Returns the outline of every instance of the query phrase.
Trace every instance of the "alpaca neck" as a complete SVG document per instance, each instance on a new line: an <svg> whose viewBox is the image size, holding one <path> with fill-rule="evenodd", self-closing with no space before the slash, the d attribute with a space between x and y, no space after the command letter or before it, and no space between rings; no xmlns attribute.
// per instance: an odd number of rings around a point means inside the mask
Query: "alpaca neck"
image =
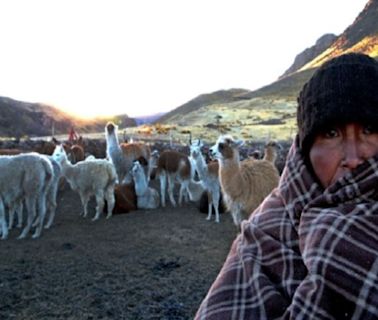
<svg viewBox="0 0 378 320"><path fill-rule="evenodd" d="M199 155L196 159L196 166L198 171L199 177L201 180L205 180L207 178L208 174L208 170L207 165L203 156L201 155L203 154L199 154Z"/></svg>
<svg viewBox="0 0 378 320"><path fill-rule="evenodd" d="M108 134L106 138L107 142L107 150L110 155L114 154L118 154L122 153L122 151L119 145L118 137L117 137L116 133L113 133L109 135Z"/></svg>
<svg viewBox="0 0 378 320"><path fill-rule="evenodd" d="M232 158L224 158L219 160L219 164L220 170L226 170L230 171L235 170L235 172L239 171L240 165L240 156L238 152L237 152L235 153L234 153Z"/></svg>
<svg viewBox="0 0 378 320"><path fill-rule="evenodd" d="M135 191L138 196L142 196L146 191L146 190L148 187L146 178L143 172L138 172L136 176L134 177Z"/></svg>
<svg viewBox="0 0 378 320"><path fill-rule="evenodd" d="M72 181L72 179L75 175L76 171L75 169L75 165L71 164L66 157L61 162L61 169L62 174L68 181Z"/></svg>
<svg viewBox="0 0 378 320"><path fill-rule="evenodd" d="M276 161L277 157L277 155L275 151L270 148L269 148L267 149L266 149L263 159L274 163Z"/></svg>
<svg viewBox="0 0 378 320"><path fill-rule="evenodd" d="M219 163L219 180L223 190L226 194L229 194L235 192L235 189L240 189L240 185L239 183L239 188L235 188L234 185L233 181L242 181L241 173L240 172L240 164L239 157L234 157L234 159L223 159Z"/></svg>

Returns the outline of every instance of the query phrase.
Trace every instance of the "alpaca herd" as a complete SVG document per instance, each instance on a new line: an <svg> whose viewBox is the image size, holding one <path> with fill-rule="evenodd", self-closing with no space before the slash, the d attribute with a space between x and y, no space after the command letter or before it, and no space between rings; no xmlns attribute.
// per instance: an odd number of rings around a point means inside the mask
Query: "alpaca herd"
<svg viewBox="0 0 378 320"><path fill-rule="evenodd" d="M210 148L210 154L204 155L202 151L204 145L202 141L196 140L189 145L189 155L174 150L152 151L146 143L118 143L118 127L113 123L108 123L105 127L106 149L106 158L97 158L92 155L85 156L83 143L68 146L55 141L54 149L50 149L50 156L35 152L16 151L0 149L0 229L1 239L6 239L14 226L15 214L18 228L24 227L18 238L23 240L34 227L33 239L39 237L43 228L49 228L53 225L57 203L57 195L64 181L80 196L83 217L88 217L88 203L92 196L96 201L96 211L92 221L97 220L106 211L106 218L110 218L113 213L123 213L139 209L153 209L166 206L166 193L170 203L174 207L189 201L198 201L205 193L208 200L207 220L211 220L213 211L215 215L215 222L220 223L219 205L222 198L227 210L231 213L235 226L240 227L241 221L251 213L278 184L279 174L275 164L279 150L277 142L266 143L263 159L249 158L241 162L238 150L243 141L235 140L230 136L220 136L215 145ZM152 179L159 180L160 190L155 189L151 184ZM179 185L178 200L174 199L175 184Z"/></svg>

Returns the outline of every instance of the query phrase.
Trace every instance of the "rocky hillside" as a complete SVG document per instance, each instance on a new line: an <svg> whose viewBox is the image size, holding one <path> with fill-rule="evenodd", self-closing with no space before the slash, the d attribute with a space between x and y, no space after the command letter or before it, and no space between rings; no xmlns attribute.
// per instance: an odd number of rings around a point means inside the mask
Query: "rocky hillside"
<svg viewBox="0 0 378 320"><path fill-rule="evenodd" d="M333 34L325 34L319 38L313 46L304 50L304 51L297 55L292 66L289 67L280 78L281 79L289 75L298 70L311 61L324 51L331 46L333 42L337 39L337 36Z"/></svg>
<svg viewBox="0 0 378 320"><path fill-rule="evenodd" d="M374 57L378 58L378 0L369 0L361 13L357 17L353 23L333 42L331 46L322 53L298 70L303 70L317 67L326 61L343 53L352 52L362 52Z"/></svg>
<svg viewBox="0 0 378 320"><path fill-rule="evenodd" d="M121 126L135 126L136 124L134 120L124 115L111 118L104 118L89 120L78 119L67 114L53 107L41 104L35 103L22 102L5 97L0 97L0 137L47 136L54 134L63 134L67 133L71 127L75 127L79 134L94 132L102 132L107 121L111 120L116 122Z"/></svg>

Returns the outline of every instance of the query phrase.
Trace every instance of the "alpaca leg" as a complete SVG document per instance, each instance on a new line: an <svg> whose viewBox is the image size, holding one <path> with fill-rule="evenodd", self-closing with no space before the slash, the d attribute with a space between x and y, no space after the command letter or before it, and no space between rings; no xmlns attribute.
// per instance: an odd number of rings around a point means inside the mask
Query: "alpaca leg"
<svg viewBox="0 0 378 320"><path fill-rule="evenodd" d="M211 221L209 220L211 220L212 212L212 204L210 201L208 204L208 215L206 219L207 220Z"/></svg>
<svg viewBox="0 0 378 320"><path fill-rule="evenodd" d="M104 192L102 191L98 191L96 194L96 213L92 221L98 220L103 210L104 206Z"/></svg>
<svg viewBox="0 0 378 320"><path fill-rule="evenodd" d="M107 215L106 217L107 219L111 217L115 204L114 188L112 187L110 187L106 190L105 197L107 204Z"/></svg>
<svg viewBox="0 0 378 320"><path fill-rule="evenodd" d="M242 220L241 217L241 213L240 208L237 207L239 206L233 206L232 211L232 216L234 224L239 228L240 228L241 220Z"/></svg>
<svg viewBox="0 0 378 320"><path fill-rule="evenodd" d="M176 207L176 202L174 198L173 192L174 188L174 176L169 174L168 177L168 193L170 201L173 207ZM180 188L180 192L181 194L181 190Z"/></svg>
<svg viewBox="0 0 378 320"><path fill-rule="evenodd" d="M215 190L214 190L212 198L212 204L215 210L215 222L219 223L220 222L219 209L220 197L220 193L219 189Z"/></svg>
<svg viewBox="0 0 378 320"><path fill-rule="evenodd" d="M21 228L22 226L22 221L23 205L22 201L15 201L17 202L10 206L9 209L9 223L8 228L9 230L13 228L14 218L16 212L17 214L17 228Z"/></svg>
<svg viewBox="0 0 378 320"><path fill-rule="evenodd" d="M179 193L179 197L178 202L180 207L182 204L182 202L183 196L185 192L185 188L183 184L180 185Z"/></svg>
<svg viewBox="0 0 378 320"><path fill-rule="evenodd" d="M50 228L54 220L56 211L57 204L55 198L54 200L50 199L48 205L49 218L47 224L46 222L45 229L46 229Z"/></svg>
<svg viewBox="0 0 378 320"><path fill-rule="evenodd" d="M210 192L208 190L207 194L208 200L208 215L206 219L207 220L211 220L212 212L212 196Z"/></svg>
<svg viewBox="0 0 378 320"><path fill-rule="evenodd" d="M38 198L37 205L37 216L38 224L32 238L36 238L40 236L42 231L46 213L46 193L42 192L39 196Z"/></svg>
<svg viewBox="0 0 378 320"><path fill-rule="evenodd" d="M166 188L167 178L165 173L161 172L159 176L160 184L160 192L162 208L166 206L165 198L166 192Z"/></svg>
<svg viewBox="0 0 378 320"><path fill-rule="evenodd" d="M9 218L8 229L11 230L13 228L14 218L15 213L16 209L13 205L12 207L9 207Z"/></svg>
<svg viewBox="0 0 378 320"><path fill-rule="evenodd" d="M23 217L23 209L24 211L23 201L20 201L17 207L16 208L18 220L17 223L17 228L21 228L22 227Z"/></svg>
<svg viewBox="0 0 378 320"><path fill-rule="evenodd" d="M51 193L49 193L48 202L49 219L46 225L45 226L46 229L50 228L54 220L56 212L57 204L56 197L57 199L57 190L58 184L54 185L53 189Z"/></svg>
<svg viewBox="0 0 378 320"><path fill-rule="evenodd" d="M8 236L8 230L5 215L5 209L2 200L0 200L0 214L1 232L1 239L6 239Z"/></svg>
<svg viewBox="0 0 378 320"><path fill-rule="evenodd" d="M189 192L189 188L188 184L185 188L184 193L184 200L187 204L189 201L189 197L190 199L189 195L190 191Z"/></svg>
<svg viewBox="0 0 378 320"><path fill-rule="evenodd" d="M153 194L153 198L154 208L155 208L159 207L160 203L160 200L158 192L154 189L153 188L152 196Z"/></svg>
<svg viewBox="0 0 378 320"><path fill-rule="evenodd" d="M181 182L179 193L179 204L181 207L184 197L184 201L188 202L189 201L188 197L189 191L188 192L189 186L189 181L185 181Z"/></svg>
<svg viewBox="0 0 378 320"><path fill-rule="evenodd" d="M81 192L80 193L80 197L84 212L83 211L83 216L84 218L87 217L88 211L87 207L89 200L90 196L88 194ZM80 215L82 215L81 213Z"/></svg>
<svg viewBox="0 0 378 320"><path fill-rule="evenodd" d="M26 237L30 230L32 226L33 220L36 214L36 199L33 197L26 197L26 201L25 199L26 205L27 214L28 220L27 218L27 223L22 232L18 238L18 239L22 239Z"/></svg>

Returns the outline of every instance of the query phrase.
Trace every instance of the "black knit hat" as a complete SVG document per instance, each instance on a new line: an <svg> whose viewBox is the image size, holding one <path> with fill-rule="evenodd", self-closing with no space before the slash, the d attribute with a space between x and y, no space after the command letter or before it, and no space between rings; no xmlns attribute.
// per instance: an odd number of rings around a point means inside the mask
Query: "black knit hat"
<svg viewBox="0 0 378 320"><path fill-rule="evenodd" d="M309 81L303 87L298 98L297 120L300 146L303 154L308 155L309 150L313 142L315 135L330 126L337 124L343 124L354 122L373 125L375 130L378 126L378 62L366 55L355 53L348 53L340 56L326 62L317 70Z"/></svg>

